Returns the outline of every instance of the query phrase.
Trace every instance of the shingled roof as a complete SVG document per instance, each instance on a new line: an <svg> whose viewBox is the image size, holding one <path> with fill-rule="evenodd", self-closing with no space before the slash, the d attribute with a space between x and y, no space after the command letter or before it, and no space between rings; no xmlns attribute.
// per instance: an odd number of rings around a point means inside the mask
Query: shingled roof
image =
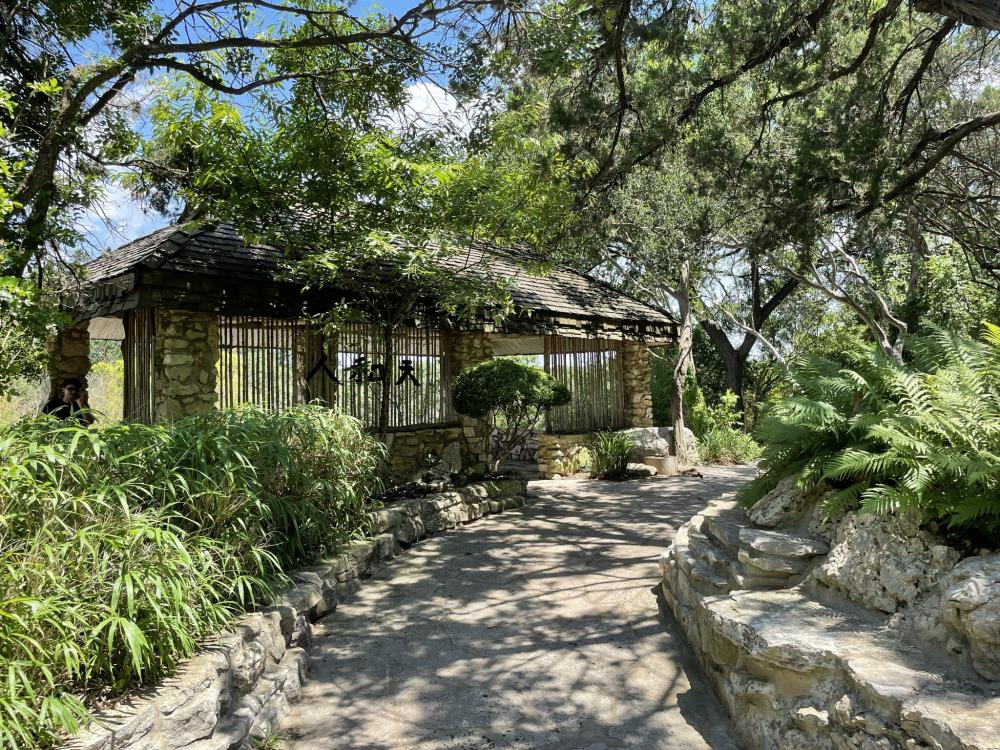
<svg viewBox="0 0 1000 750"><path fill-rule="evenodd" d="M232 225L224 223L195 226L172 225L164 228L103 254L86 265L88 280L95 282L107 280L140 269L151 269L246 279L265 282L272 279L282 256L276 248L259 245L247 245Z"/></svg>
<svg viewBox="0 0 1000 750"><path fill-rule="evenodd" d="M646 331L660 339L672 338L676 323L668 313L623 293L607 283L564 266L557 266L544 275L533 275L525 267L523 258L514 251L502 249L481 240L466 244L461 253L442 259L442 263L458 272L468 272L478 267L489 267L492 274L510 279L513 302L519 313L563 320L598 321L605 327L611 325L635 332ZM224 223L205 223L198 225L177 225L164 228L107 253L87 264L88 280L94 285L106 284L127 275L139 276L155 271L159 275L193 275L203 280L214 278L222 282L233 280L273 287L284 255L279 249L264 245L248 245L232 225Z"/></svg>

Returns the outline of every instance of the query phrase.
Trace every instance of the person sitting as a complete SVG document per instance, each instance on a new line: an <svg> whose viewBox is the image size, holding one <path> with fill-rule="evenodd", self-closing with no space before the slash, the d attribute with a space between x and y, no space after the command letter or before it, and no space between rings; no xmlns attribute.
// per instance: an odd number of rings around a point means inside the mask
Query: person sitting
<svg viewBox="0 0 1000 750"><path fill-rule="evenodd" d="M42 413L51 415L60 419L75 419L82 425L90 425L96 421L87 404L86 400L82 398L83 390L82 382L76 378L68 378L63 383L61 397L57 396L49 400L42 409Z"/></svg>

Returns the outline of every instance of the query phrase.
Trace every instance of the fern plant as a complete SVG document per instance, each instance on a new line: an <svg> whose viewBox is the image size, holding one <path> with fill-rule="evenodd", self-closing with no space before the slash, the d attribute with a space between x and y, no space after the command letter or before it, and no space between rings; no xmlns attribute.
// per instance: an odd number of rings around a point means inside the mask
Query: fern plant
<svg viewBox="0 0 1000 750"><path fill-rule="evenodd" d="M786 477L795 476L800 487L809 487L823 480L836 489L826 500L825 511L829 517L857 507L882 514L913 510L961 534L994 534L1000 530L1000 327L988 325L982 342L939 330L925 337L911 337L906 341L910 360L902 366L875 350L850 354L848 367L818 358L798 363L793 371L795 395L777 405L758 427L757 437L765 446L760 466L766 471L743 492L744 502L752 504Z"/></svg>

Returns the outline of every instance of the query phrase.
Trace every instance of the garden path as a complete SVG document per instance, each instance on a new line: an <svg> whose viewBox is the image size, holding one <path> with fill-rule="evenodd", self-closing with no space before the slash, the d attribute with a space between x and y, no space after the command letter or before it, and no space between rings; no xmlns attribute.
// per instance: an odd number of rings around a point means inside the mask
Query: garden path
<svg viewBox="0 0 1000 750"><path fill-rule="evenodd" d="M586 749L735 748L726 714L711 691L670 613L660 604L658 557L668 547L675 529L716 496L751 478L752 468L705 468L705 478L657 478L619 483L565 480L530 483L530 505L431 537L404 553L316 626L310 678L281 728L282 746L288 750L484 750L488 748Z"/></svg>

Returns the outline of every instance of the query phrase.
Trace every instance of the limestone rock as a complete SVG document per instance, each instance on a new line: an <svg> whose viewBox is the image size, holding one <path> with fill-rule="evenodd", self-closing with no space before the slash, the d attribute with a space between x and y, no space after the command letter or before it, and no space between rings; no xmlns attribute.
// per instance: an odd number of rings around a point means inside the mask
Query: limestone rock
<svg viewBox="0 0 1000 750"><path fill-rule="evenodd" d="M805 572L806 567L805 562L801 559L760 554L754 554L744 549L739 549L738 558L740 562L767 573L774 574L794 575Z"/></svg>
<svg viewBox="0 0 1000 750"><path fill-rule="evenodd" d="M643 463L636 463L632 462L627 465L627 471L629 475L636 477L652 477L657 475L657 469L651 465Z"/></svg>
<svg viewBox="0 0 1000 750"><path fill-rule="evenodd" d="M745 745L756 750L986 750L1000 750L1000 697L995 684L976 679L972 670L954 660L945 644L948 638L907 640L914 632L892 627L892 620L937 607L941 628L951 628L952 642L969 642L980 676L992 679L996 653L983 647L1000 641L1000 555L973 557L955 567L957 553L905 519L850 516L837 527L834 547L824 565L833 560L839 586L874 591L902 609L893 619L855 606L841 606L836 597L814 598L816 573L802 582L788 569L805 570L827 546L815 538L746 527L733 502L715 502L676 531L673 545L660 559L663 595L735 721L734 728ZM737 558L720 571L716 553ZM809 517L808 510L798 519L800 528Z"/></svg>
<svg viewBox="0 0 1000 750"><path fill-rule="evenodd" d="M632 456L633 460L641 462L646 456L663 456L672 454L672 427L638 427L621 430L633 439L635 446ZM685 428L685 440L689 455L697 456L697 442L691 429Z"/></svg>
<svg viewBox="0 0 1000 750"><path fill-rule="evenodd" d="M749 566L742 565L732 574L735 588L741 590L780 589L789 588L789 576L781 574L776 574Z"/></svg>
<svg viewBox="0 0 1000 750"><path fill-rule="evenodd" d="M734 550L739 547L741 525L734 521L727 520L721 516L706 516L705 521L705 528L708 533L721 544L726 547Z"/></svg>
<svg viewBox="0 0 1000 750"><path fill-rule="evenodd" d="M240 645L231 658L231 664L233 687L242 692L248 692L253 689L266 666L267 651L262 641L250 639L246 639Z"/></svg>
<svg viewBox="0 0 1000 750"><path fill-rule="evenodd" d="M900 714L903 728L932 747L966 750L993 750L1000 747L1000 698L972 689L960 691L943 687L935 687L904 701Z"/></svg>
<svg viewBox="0 0 1000 750"><path fill-rule="evenodd" d="M66 746L66 750L115 750L119 748L142 747L155 748L156 725L159 712L151 702L137 700L124 702L113 711L98 714L91 726L69 741ZM106 727L114 727L114 735L110 733Z"/></svg>
<svg viewBox="0 0 1000 750"><path fill-rule="evenodd" d="M968 639L974 668L982 676L992 680L1000 680L1000 554L968 558L960 563L947 575L942 584L945 590L942 599L943 614L947 622Z"/></svg>
<svg viewBox="0 0 1000 750"><path fill-rule="evenodd" d="M789 527L805 517L815 506L827 489L825 485L819 485L806 489L796 487L796 476L790 476L781 480L776 488L758 500L748 511L749 520L755 525L763 528Z"/></svg>
<svg viewBox="0 0 1000 750"><path fill-rule="evenodd" d="M750 528L742 528L739 534L740 546L763 554L791 558L807 558L827 552L829 547L822 541L808 537Z"/></svg>
<svg viewBox="0 0 1000 750"><path fill-rule="evenodd" d="M834 545L825 561L812 573L817 580L858 603L890 614L915 602L920 595L929 591L955 566L959 556L957 551L941 544L936 538L918 528L912 520L898 516L883 516L859 512L850 514L839 523L835 534Z"/></svg>
<svg viewBox="0 0 1000 750"><path fill-rule="evenodd" d="M794 715L794 722L802 729L808 731L813 731L829 726L829 715L828 711L811 707L803 707L795 710Z"/></svg>
<svg viewBox="0 0 1000 750"><path fill-rule="evenodd" d="M211 735L217 723L229 679L227 660L215 652L205 652L188 661L175 677L168 680L166 686L159 691L153 701L161 713L159 732L166 747L183 747Z"/></svg>

